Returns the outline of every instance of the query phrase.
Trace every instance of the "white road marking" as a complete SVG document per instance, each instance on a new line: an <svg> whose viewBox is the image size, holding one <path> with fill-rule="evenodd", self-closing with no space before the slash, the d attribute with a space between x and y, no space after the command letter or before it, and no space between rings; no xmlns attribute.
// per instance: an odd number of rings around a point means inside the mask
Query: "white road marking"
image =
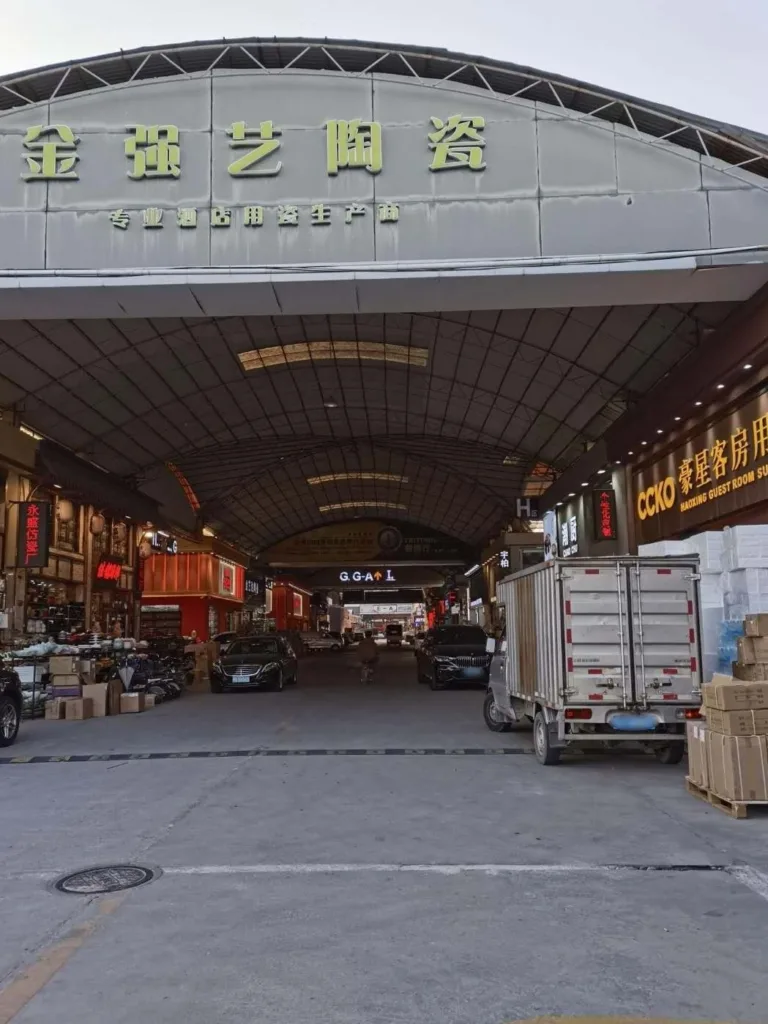
<svg viewBox="0 0 768 1024"><path fill-rule="evenodd" d="M370 873L418 873L451 876L466 874L502 875L507 874L556 874L614 872L617 868L583 863L561 864L467 864L328 863L288 863L282 864L226 865L202 865L164 868L165 875L246 875Z"/></svg>
<svg viewBox="0 0 768 1024"><path fill-rule="evenodd" d="M752 867L747 866L731 867L728 873L741 882L764 900L768 901L768 875Z"/></svg>

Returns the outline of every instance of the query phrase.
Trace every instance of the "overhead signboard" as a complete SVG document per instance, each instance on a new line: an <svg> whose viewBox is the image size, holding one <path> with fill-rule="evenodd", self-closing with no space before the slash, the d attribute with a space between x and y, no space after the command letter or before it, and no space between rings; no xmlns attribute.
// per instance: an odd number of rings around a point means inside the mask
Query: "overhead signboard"
<svg viewBox="0 0 768 1024"><path fill-rule="evenodd" d="M19 517L17 552L17 565L23 569L44 568L48 565L51 534L51 503L42 501L29 501L18 503Z"/></svg>
<svg viewBox="0 0 768 1024"><path fill-rule="evenodd" d="M378 562L386 564L394 561L439 562L466 564L468 554L465 544L429 529L407 523L393 524L378 520L356 520L349 523L340 523L318 528L281 542L262 554L264 560L272 565L295 566L323 565L348 566L354 571Z"/></svg>
<svg viewBox="0 0 768 1024"><path fill-rule="evenodd" d="M379 568L375 567L370 569L341 570L338 575L339 582L344 583L396 583L397 581L395 574L390 568Z"/></svg>
<svg viewBox="0 0 768 1024"><path fill-rule="evenodd" d="M633 501L637 537L640 544L668 537L737 512L754 504L768 500L768 392L764 392L743 406L731 411L652 464L640 468L634 476Z"/></svg>

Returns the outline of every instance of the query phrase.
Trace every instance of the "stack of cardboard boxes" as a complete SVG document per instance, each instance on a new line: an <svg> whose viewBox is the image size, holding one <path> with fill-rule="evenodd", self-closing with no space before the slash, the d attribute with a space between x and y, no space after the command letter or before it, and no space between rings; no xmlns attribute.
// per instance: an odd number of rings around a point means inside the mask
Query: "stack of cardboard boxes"
<svg viewBox="0 0 768 1024"><path fill-rule="evenodd" d="M56 655L49 658L49 698L46 704L46 720L79 720L121 713L122 683L118 680L105 683L94 683L90 674L91 662L81 662L79 655Z"/></svg>
<svg viewBox="0 0 768 1024"><path fill-rule="evenodd" d="M738 802L768 801L768 681L745 681L717 673L703 689L705 722L689 722L688 730L689 778L697 786L727 801Z"/></svg>
<svg viewBox="0 0 768 1024"><path fill-rule="evenodd" d="M733 674L735 678L746 681L759 681L768 680L768 614L751 614L744 619L744 636L738 637L737 642L737 661L733 663Z"/></svg>

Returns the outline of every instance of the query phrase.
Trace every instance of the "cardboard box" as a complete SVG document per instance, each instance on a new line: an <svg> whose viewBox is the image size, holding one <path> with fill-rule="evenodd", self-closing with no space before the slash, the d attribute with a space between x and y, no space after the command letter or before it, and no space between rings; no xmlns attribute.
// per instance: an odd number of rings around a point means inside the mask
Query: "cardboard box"
<svg viewBox="0 0 768 1024"><path fill-rule="evenodd" d="M67 676L72 675L79 675L80 665L80 655L52 655L49 659L49 671L52 676L61 675Z"/></svg>
<svg viewBox="0 0 768 1024"><path fill-rule="evenodd" d="M84 699L70 699L65 702L65 716L67 720L85 720L93 717L93 704L91 699Z"/></svg>
<svg viewBox="0 0 768 1024"><path fill-rule="evenodd" d="M118 679L107 682L107 715L116 715L121 713L121 698L124 692L123 682Z"/></svg>
<svg viewBox="0 0 768 1024"><path fill-rule="evenodd" d="M754 661L760 663L768 663L768 637L752 637L743 639L750 639L754 654Z"/></svg>
<svg viewBox="0 0 768 1024"><path fill-rule="evenodd" d="M731 677L716 673L713 677L712 682L703 686L702 691L704 707L728 711L732 710L757 709L768 708L768 681L762 682L747 682L735 680Z"/></svg>
<svg viewBox="0 0 768 1024"><path fill-rule="evenodd" d="M745 664L738 662L733 662L732 667L733 675L736 680L743 681L764 681L768 676L768 665L759 663L749 664Z"/></svg>
<svg viewBox="0 0 768 1024"><path fill-rule="evenodd" d="M707 730L706 737L711 783L709 789L722 798L739 801L768 801L768 736L732 736Z"/></svg>
<svg viewBox="0 0 768 1024"><path fill-rule="evenodd" d="M82 685L80 676L76 674L64 675L59 674L51 677L50 690L54 696L65 697L82 697Z"/></svg>
<svg viewBox="0 0 768 1024"><path fill-rule="evenodd" d="M758 710L747 709L743 710L725 711L712 708L707 710L706 719L708 728L712 731L732 735L768 735L768 709Z"/></svg>
<svg viewBox="0 0 768 1024"><path fill-rule="evenodd" d="M145 707L145 694L131 692L129 693L123 693L120 698L120 714L143 712Z"/></svg>
<svg viewBox="0 0 768 1024"><path fill-rule="evenodd" d="M84 699L89 699L92 701L93 713L93 717L105 717L107 713L107 706L108 684L103 683L97 684L84 684L82 687L82 695Z"/></svg>
<svg viewBox="0 0 768 1024"><path fill-rule="evenodd" d="M62 699L56 698L52 698L47 701L45 705L45 720L63 720L65 717L65 703Z"/></svg>
<svg viewBox="0 0 768 1024"><path fill-rule="evenodd" d="M747 615L745 619L745 633L747 637L768 637L768 614L759 614Z"/></svg>
<svg viewBox="0 0 768 1024"><path fill-rule="evenodd" d="M156 694L144 694L144 704L145 710L154 707L156 704Z"/></svg>
<svg viewBox="0 0 768 1024"><path fill-rule="evenodd" d="M693 782L706 789L710 789L710 776L706 736L707 730L706 723L699 721L689 721L687 725L687 739L689 776Z"/></svg>
<svg viewBox="0 0 768 1024"><path fill-rule="evenodd" d="M754 638L750 637L741 636L737 638L737 659L740 663L747 664L751 664L755 663L757 659L754 644Z"/></svg>

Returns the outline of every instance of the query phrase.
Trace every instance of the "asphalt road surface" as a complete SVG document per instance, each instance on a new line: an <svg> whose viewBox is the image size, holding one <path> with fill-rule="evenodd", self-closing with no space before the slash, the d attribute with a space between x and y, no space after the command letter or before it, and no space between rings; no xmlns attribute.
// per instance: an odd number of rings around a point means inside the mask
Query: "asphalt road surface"
<svg viewBox="0 0 768 1024"><path fill-rule="evenodd" d="M768 1011L768 815L737 822L689 796L683 788L684 767L664 767L645 754L595 754L543 769L532 757L529 731L493 735L482 725L482 690L432 692L416 683L412 653L384 652L373 687L361 688L352 654L315 656L302 662L299 687L282 692L191 696L145 713L79 723L27 722L0 775L0 1024L72 1021L81 1024L225 1024L332 1022L339 1024L499 1024L510 1021L766 1021ZM147 864L158 877L142 887L103 896L62 894L51 886L61 873L97 864Z"/></svg>

